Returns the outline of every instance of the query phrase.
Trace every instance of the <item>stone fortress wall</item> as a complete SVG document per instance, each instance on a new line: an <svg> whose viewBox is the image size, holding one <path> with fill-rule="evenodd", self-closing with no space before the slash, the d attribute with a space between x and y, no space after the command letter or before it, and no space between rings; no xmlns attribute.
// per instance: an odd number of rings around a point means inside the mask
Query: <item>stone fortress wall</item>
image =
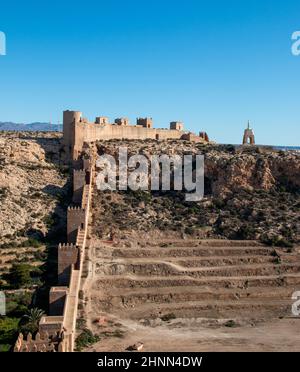
<svg viewBox="0 0 300 372"><path fill-rule="evenodd" d="M63 111L63 143L68 162L73 169L73 205L67 209L67 243L58 245L58 286L50 288L49 297L49 315L41 318L38 332L34 339L30 333L26 339L20 334L15 344L14 352L70 352L74 351L79 293L82 283L82 271L87 241L87 231L92 189L94 160L80 157L84 144L98 140L121 139L135 139L139 140L152 139L160 140L173 139L178 139L201 142L209 142L206 132L201 132L199 136L193 133L184 131L182 122L170 122L170 129L154 129L152 118L138 118L136 126L131 126L127 118L116 119L114 124L110 124L107 117L97 117L94 124L82 118L81 112L75 111Z"/></svg>
<svg viewBox="0 0 300 372"><path fill-rule="evenodd" d="M67 215L67 243L58 245L58 286L51 288L49 295L49 316L43 316L39 324L39 330L34 339L30 333L25 340L21 333L16 342L14 349L15 352L34 352L38 351L61 352L72 352L74 349L79 292L81 281L83 262L85 254L87 235L87 230L92 188L92 166L91 162L85 160L82 164L82 169L73 169L73 200L74 206L68 208Z"/></svg>
<svg viewBox="0 0 300 372"><path fill-rule="evenodd" d="M78 111L64 111L63 118L63 134L67 152L74 161L78 158L84 143L94 142L98 140L123 139L134 139L138 140L153 139L159 140L176 139L180 139L199 142L206 142L209 140L206 132L200 132L199 136L189 131L184 131L182 122L174 121L170 123L170 129L161 129L153 128L153 122L152 118L137 118L137 125L130 125L127 118L117 118L113 124L109 123L108 117L96 117L95 122L93 123L82 117L82 113Z"/></svg>

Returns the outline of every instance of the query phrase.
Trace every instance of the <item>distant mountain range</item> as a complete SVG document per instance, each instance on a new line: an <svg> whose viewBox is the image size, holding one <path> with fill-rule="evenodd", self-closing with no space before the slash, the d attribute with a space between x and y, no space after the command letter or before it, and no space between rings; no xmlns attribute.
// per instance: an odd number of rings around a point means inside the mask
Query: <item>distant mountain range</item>
<svg viewBox="0 0 300 372"><path fill-rule="evenodd" d="M0 131L52 131L62 131L62 125L60 124L52 124L41 122L37 122L26 124L22 123L4 122L0 122Z"/></svg>

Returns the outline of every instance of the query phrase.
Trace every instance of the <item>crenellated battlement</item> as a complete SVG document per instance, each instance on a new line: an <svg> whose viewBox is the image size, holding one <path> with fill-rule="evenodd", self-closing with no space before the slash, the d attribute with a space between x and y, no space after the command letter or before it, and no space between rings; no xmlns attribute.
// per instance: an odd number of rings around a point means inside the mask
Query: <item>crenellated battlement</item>
<svg viewBox="0 0 300 372"><path fill-rule="evenodd" d="M77 244L69 243L60 243L58 246L58 251L63 252L69 251L68 252L72 251L76 249L77 249L79 248L75 245Z"/></svg>
<svg viewBox="0 0 300 372"><path fill-rule="evenodd" d="M73 172L74 174L81 175L85 175L85 171L86 173L85 169L74 169Z"/></svg>
<svg viewBox="0 0 300 372"><path fill-rule="evenodd" d="M81 174L79 173L84 173L85 175L85 169L74 169L73 172L76 173Z"/></svg>
<svg viewBox="0 0 300 372"><path fill-rule="evenodd" d="M69 206L67 209L67 211L83 211L84 213L84 209L80 208L82 207L76 206Z"/></svg>
<svg viewBox="0 0 300 372"><path fill-rule="evenodd" d="M14 347L14 352L59 352L64 351L63 342L64 336L63 332L57 334L53 336L49 336L48 332L42 333L37 333L34 338L29 332L26 338L20 333Z"/></svg>
<svg viewBox="0 0 300 372"><path fill-rule="evenodd" d="M206 140L189 131L184 131L184 126L182 122L173 120L170 124L170 129L153 127L153 119L149 117L141 118L137 118L137 125L130 125L128 118L123 117L115 119L114 123L109 123L108 117L98 116L94 122L90 122L86 119L82 117L82 113L78 111L64 111L63 135L65 150L69 157L69 161L74 163L79 159L85 143L90 143L99 140L122 139L132 139L141 140L152 139L163 140L172 139L176 140L185 139L182 135L191 133L190 141L204 142Z"/></svg>

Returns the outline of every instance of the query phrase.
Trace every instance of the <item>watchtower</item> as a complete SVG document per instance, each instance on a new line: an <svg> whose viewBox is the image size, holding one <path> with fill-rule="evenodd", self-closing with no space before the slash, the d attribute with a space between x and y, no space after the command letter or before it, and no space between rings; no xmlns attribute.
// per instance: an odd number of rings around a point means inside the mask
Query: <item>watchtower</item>
<svg viewBox="0 0 300 372"><path fill-rule="evenodd" d="M79 207L68 207L67 214L67 237L68 243L75 243L76 241L77 233L78 229L83 229L86 227L85 224L86 210Z"/></svg>
<svg viewBox="0 0 300 372"><path fill-rule="evenodd" d="M80 258L80 254L79 249L75 244L59 244L58 249L58 282L60 286L67 286L69 285L71 269L72 265L76 265L78 262Z"/></svg>
<svg viewBox="0 0 300 372"><path fill-rule="evenodd" d="M69 159L73 159L73 152L75 144L75 133L76 123L81 121L82 113L78 111L70 111L68 110L63 112L63 141L65 148L66 153Z"/></svg>
<svg viewBox="0 0 300 372"><path fill-rule="evenodd" d="M137 126L141 126L145 128L152 128L153 126L153 119L148 117L144 118L137 118Z"/></svg>
<svg viewBox="0 0 300 372"><path fill-rule="evenodd" d="M176 121L174 121L170 123L170 129L172 130L176 130L183 131L184 127L184 124L182 122Z"/></svg>
<svg viewBox="0 0 300 372"><path fill-rule="evenodd" d="M129 119L127 118L119 118L115 119L115 124L122 126L128 126L129 124Z"/></svg>
<svg viewBox="0 0 300 372"><path fill-rule="evenodd" d="M109 120L108 117L96 117L95 122L95 124L100 124L104 125L105 124L109 124Z"/></svg>

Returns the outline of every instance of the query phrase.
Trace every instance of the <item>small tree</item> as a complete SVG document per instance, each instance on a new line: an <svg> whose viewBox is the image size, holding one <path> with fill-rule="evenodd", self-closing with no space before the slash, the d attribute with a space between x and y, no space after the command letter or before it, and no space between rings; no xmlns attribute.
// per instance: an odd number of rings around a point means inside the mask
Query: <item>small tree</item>
<svg viewBox="0 0 300 372"><path fill-rule="evenodd" d="M28 311L24 316L28 323L38 324L41 318L44 314L44 311L38 308L33 308L29 310Z"/></svg>
<svg viewBox="0 0 300 372"><path fill-rule="evenodd" d="M10 285L16 288L21 288L26 286L30 284L31 282L31 278L30 274L32 269L30 265L24 264L13 264L11 268L7 277L8 281Z"/></svg>
<svg viewBox="0 0 300 372"><path fill-rule="evenodd" d="M27 333L29 332L33 334L37 331L38 331L39 325L40 320L44 314L44 311L38 308L33 308L29 310L28 310L21 320L20 325L20 329L22 333Z"/></svg>

